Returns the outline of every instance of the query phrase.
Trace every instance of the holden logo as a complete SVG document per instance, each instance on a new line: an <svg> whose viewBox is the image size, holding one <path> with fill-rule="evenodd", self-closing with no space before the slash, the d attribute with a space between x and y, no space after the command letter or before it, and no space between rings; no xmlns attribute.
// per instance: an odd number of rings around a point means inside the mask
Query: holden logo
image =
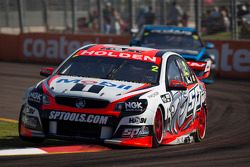
<svg viewBox="0 0 250 167"><path fill-rule="evenodd" d="M86 104L85 100L83 99L77 99L76 102L76 107L79 108L84 108Z"/></svg>

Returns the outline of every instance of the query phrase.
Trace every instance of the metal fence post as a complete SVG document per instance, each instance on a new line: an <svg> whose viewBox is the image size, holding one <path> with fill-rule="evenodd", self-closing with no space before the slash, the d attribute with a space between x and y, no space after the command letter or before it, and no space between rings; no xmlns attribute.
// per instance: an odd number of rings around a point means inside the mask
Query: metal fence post
<svg viewBox="0 0 250 167"><path fill-rule="evenodd" d="M201 0L195 0L195 26L198 32L200 33L201 31L200 32L201 28Z"/></svg>
<svg viewBox="0 0 250 167"><path fill-rule="evenodd" d="M68 28L68 24L67 19L68 21L67 7L66 0L63 0L64 14L64 19L63 17L64 21L64 25L66 27L64 27L66 31Z"/></svg>
<svg viewBox="0 0 250 167"><path fill-rule="evenodd" d="M160 0L160 24L164 24L164 0Z"/></svg>
<svg viewBox="0 0 250 167"><path fill-rule="evenodd" d="M104 22L103 21L102 4L101 0L97 0L97 8L99 16L98 25L99 23L99 32L102 33L104 32L103 25Z"/></svg>
<svg viewBox="0 0 250 167"><path fill-rule="evenodd" d="M48 4L47 0L43 0L42 2L43 6L43 19L46 32L48 32L49 28L48 21Z"/></svg>
<svg viewBox="0 0 250 167"><path fill-rule="evenodd" d="M76 5L75 0L72 0L72 4L71 2L72 8L72 33L75 33L76 29L76 22L75 18L76 14L76 7L75 3Z"/></svg>
<svg viewBox="0 0 250 167"><path fill-rule="evenodd" d="M18 8L18 13L19 23L20 33L23 33L24 32L24 28L23 25L24 27L23 22L23 1L21 0L17 0Z"/></svg>
<svg viewBox="0 0 250 167"><path fill-rule="evenodd" d="M231 0L231 8L232 14L231 12L232 16L232 39L238 39L238 33L237 18L237 11L236 0Z"/></svg>
<svg viewBox="0 0 250 167"><path fill-rule="evenodd" d="M134 16L133 1L131 0L128 1L129 11L129 26L130 24L129 30L131 30L134 26L134 22L135 24L134 19L135 17Z"/></svg>
<svg viewBox="0 0 250 167"><path fill-rule="evenodd" d="M9 0L6 0L5 3L6 8L5 11L5 18L6 26L9 27Z"/></svg>

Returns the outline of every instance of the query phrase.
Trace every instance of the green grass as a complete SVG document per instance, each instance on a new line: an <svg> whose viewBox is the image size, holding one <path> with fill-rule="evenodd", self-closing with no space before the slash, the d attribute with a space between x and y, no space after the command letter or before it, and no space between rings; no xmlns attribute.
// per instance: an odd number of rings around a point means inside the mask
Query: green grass
<svg viewBox="0 0 250 167"><path fill-rule="evenodd" d="M210 35L202 35L202 38L205 40L228 40L232 39L231 34L231 32L223 32L219 33Z"/></svg>
<svg viewBox="0 0 250 167"><path fill-rule="evenodd" d="M18 136L18 125L17 123L1 122L0 120L0 139L6 139L14 136Z"/></svg>

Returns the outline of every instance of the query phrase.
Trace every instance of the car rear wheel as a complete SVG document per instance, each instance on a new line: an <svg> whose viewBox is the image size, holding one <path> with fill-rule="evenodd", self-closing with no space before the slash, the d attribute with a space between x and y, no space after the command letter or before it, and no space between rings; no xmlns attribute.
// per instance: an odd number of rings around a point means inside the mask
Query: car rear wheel
<svg viewBox="0 0 250 167"><path fill-rule="evenodd" d="M161 144L163 137L163 115L162 110L159 106L156 111L155 117L154 119L153 132L153 136L152 147L154 148L159 147L160 143Z"/></svg>
<svg viewBox="0 0 250 167"><path fill-rule="evenodd" d="M196 142L198 142L202 141L205 137L206 132L206 128L207 124L206 123L207 117L206 112L204 107L203 106L200 112L198 120L198 124L194 138Z"/></svg>

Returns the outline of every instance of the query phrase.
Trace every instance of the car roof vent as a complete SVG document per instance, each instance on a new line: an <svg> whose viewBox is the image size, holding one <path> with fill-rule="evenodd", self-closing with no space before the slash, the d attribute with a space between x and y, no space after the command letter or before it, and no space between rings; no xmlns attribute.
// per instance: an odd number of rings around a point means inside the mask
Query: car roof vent
<svg viewBox="0 0 250 167"><path fill-rule="evenodd" d="M155 56L158 57L162 57L166 52L167 51L161 50L157 52Z"/></svg>
<svg viewBox="0 0 250 167"><path fill-rule="evenodd" d="M100 49L103 50L108 50L119 51L123 51L137 53L142 53L142 51L129 48L123 47L104 47Z"/></svg>

